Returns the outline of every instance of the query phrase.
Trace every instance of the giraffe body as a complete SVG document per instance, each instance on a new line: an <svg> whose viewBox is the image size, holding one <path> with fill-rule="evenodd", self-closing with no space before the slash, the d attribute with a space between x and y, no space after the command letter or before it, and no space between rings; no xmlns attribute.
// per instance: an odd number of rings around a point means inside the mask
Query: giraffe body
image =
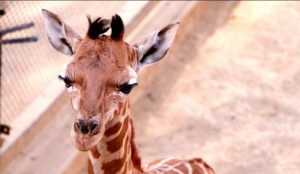
<svg viewBox="0 0 300 174"><path fill-rule="evenodd" d="M178 23L169 25L158 31L153 33L141 42L132 46L123 41L124 30L125 30L121 17L115 14L111 20L97 18L93 21L88 17L89 28L85 37L83 39L77 34L55 14L46 10L43 10L48 37L50 42L55 49L73 58L59 78L64 81L70 94L73 108L76 112L74 124L71 133L75 146L82 151L88 151L88 174L214 174L212 168L199 158L187 160L183 160L168 158L157 160L152 162L146 166L142 166L141 159L134 140L134 129L133 122L130 115L130 106L128 96L130 92L137 84L137 73L144 65L153 63L158 61L165 56L175 37L178 27ZM110 36L103 35L108 29L112 30Z"/></svg>

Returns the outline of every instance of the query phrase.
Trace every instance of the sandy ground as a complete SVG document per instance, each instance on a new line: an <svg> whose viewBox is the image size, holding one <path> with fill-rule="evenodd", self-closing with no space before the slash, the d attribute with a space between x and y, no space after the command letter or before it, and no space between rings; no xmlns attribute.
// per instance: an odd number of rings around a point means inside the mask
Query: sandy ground
<svg viewBox="0 0 300 174"><path fill-rule="evenodd" d="M153 83L145 89L146 93L138 100L138 106L132 106L137 130L137 140L144 163L159 157L171 156L185 158L196 157L202 157L211 164L217 173L228 174L268 173L277 174L281 173L298 174L300 170L300 139L298 135L300 131L300 110L299 106L300 64L299 53L300 39L300 2L242 2L235 6L216 6L214 11L209 12L195 24L192 32L179 45L172 49L166 60L156 65L161 67L152 78ZM219 13L218 18L211 18L215 13ZM148 74L143 74L142 78L147 78ZM210 31L217 25L216 31Z"/></svg>

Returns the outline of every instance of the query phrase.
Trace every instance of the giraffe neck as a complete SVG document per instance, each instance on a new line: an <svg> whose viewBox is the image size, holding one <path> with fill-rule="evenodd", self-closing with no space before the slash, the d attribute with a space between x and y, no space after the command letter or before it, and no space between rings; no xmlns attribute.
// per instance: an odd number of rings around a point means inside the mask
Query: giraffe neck
<svg viewBox="0 0 300 174"><path fill-rule="evenodd" d="M124 174L140 173L142 172L141 161L134 143L134 130L132 122L130 116L129 102L127 99L125 102L119 105L118 110L114 114L113 119L109 121L106 125L104 134L98 145L89 151L89 174L103 174L126 173Z"/></svg>

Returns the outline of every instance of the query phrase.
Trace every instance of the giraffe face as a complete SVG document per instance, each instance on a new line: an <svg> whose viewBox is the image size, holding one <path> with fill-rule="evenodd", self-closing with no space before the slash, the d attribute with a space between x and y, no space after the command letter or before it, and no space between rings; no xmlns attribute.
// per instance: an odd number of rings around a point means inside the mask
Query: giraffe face
<svg viewBox="0 0 300 174"><path fill-rule="evenodd" d="M77 34L55 14L47 10L42 10L48 37L51 44L56 50L69 56L73 57L72 61L67 65L65 71L58 77L64 81L71 98L71 102L73 107L76 112L75 119L71 133L77 148L83 151L89 150L99 143L104 133L106 123L122 112L117 112L122 104L126 99L131 90L137 85L137 71L144 65L156 62L165 56L174 39L178 27L178 23L169 25L160 30L153 33L144 39L143 41L132 46L123 41L124 29L123 21L120 16L114 15L111 20L97 18L93 21L88 17L89 27L86 35L83 39ZM103 34L109 29L112 29L110 37Z"/></svg>
<svg viewBox="0 0 300 174"><path fill-rule="evenodd" d="M128 49L135 50L123 42L116 42L105 36L103 36L95 40L87 38L82 39L78 44L78 49L75 54L73 59L67 66L65 72L59 76L65 83L67 90L70 94L72 106L76 113L74 125L71 132L72 136L77 147L81 150L88 150L95 146L101 138L105 128L105 124L114 117L114 113L118 111L118 106L124 102L131 91L137 84L137 74L134 69L136 65L135 61L131 60L127 53Z"/></svg>

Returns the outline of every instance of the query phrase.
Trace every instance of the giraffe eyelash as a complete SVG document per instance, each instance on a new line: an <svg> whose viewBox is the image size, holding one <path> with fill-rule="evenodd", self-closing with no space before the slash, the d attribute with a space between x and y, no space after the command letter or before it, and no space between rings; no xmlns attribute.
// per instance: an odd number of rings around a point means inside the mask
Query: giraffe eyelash
<svg viewBox="0 0 300 174"><path fill-rule="evenodd" d="M75 83L68 77L63 77L60 75L59 74L58 78L63 81L64 81L66 88L72 87L71 86Z"/></svg>
<svg viewBox="0 0 300 174"><path fill-rule="evenodd" d="M134 86L138 85L138 83L131 84L125 83L123 84L118 87L118 91L120 91L125 94L129 94L132 90Z"/></svg>

